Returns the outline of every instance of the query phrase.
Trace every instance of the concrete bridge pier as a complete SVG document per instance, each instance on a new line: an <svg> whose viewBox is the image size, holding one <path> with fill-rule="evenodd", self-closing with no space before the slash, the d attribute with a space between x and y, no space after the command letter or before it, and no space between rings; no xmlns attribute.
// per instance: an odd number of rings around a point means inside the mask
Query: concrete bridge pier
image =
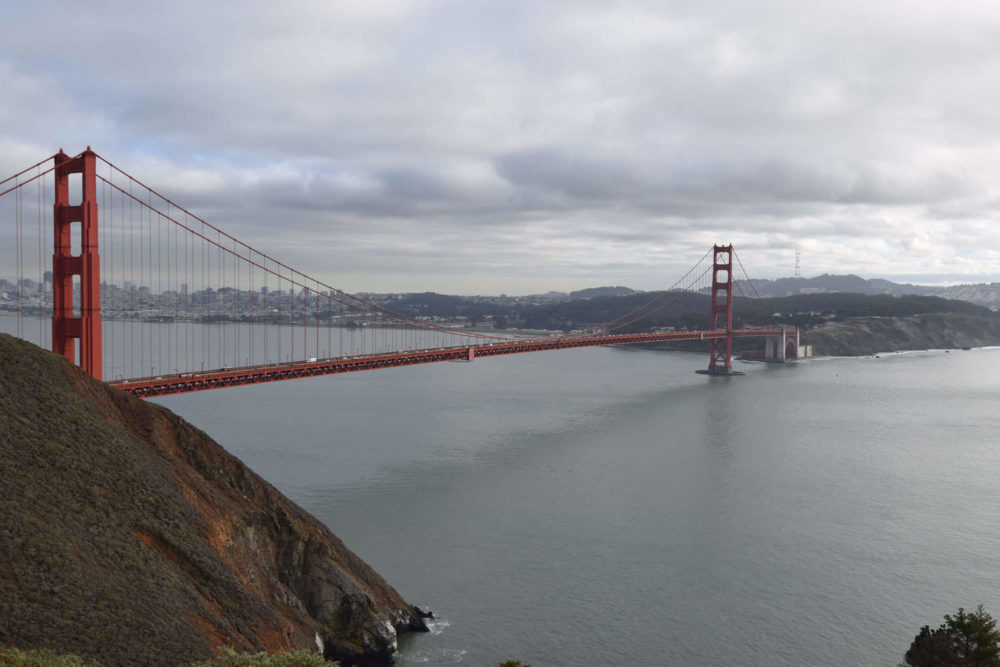
<svg viewBox="0 0 1000 667"><path fill-rule="evenodd" d="M778 336L765 338L764 361L779 362L785 362L799 358L799 352L801 348L799 332L797 327L782 326L782 335Z"/></svg>

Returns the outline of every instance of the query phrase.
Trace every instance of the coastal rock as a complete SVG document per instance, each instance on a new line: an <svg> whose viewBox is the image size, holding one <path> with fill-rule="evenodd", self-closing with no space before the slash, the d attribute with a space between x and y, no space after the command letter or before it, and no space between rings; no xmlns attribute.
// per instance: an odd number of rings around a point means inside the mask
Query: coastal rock
<svg viewBox="0 0 1000 667"><path fill-rule="evenodd" d="M420 613L321 524L199 430L164 408L134 398L97 382L61 358L0 333L0 646L51 649L97 659L106 665L185 664L212 656L221 645L244 651L314 649L321 642L326 657L350 665L389 665L399 631L427 630Z"/></svg>
<svg viewBox="0 0 1000 667"><path fill-rule="evenodd" d="M1000 345L1000 317L985 317L956 314L925 314L906 317L859 317L830 322L802 333L803 342L812 344L816 355L843 356L859 356L894 351L933 349L952 349Z"/></svg>

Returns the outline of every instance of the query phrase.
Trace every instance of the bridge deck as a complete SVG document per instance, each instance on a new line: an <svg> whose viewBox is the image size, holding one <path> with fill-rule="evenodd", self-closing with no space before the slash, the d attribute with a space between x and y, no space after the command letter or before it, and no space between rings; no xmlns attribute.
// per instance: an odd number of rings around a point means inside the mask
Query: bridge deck
<svg viewBox="0 0 1000 667"><path fill-rule="evenodd" d="M500 343L406 351L275 364L221 369L108 382L108 384L139 397L144 398L307 377L447 361L471 360L475 358L580 347L630 345L678 341L724 339L728 336L726 330L715 330L572 337L541 338L534 340L519 339ZM779 329L745 329L728 332L733 338L782 336L783 332Z"/></svg>

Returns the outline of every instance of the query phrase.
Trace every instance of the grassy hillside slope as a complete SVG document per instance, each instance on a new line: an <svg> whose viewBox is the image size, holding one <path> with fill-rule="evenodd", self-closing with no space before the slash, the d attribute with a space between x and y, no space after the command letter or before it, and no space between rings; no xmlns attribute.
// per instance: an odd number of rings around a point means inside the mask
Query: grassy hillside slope
<svg viewBox="0 0 1000 667"><path fill-rule="evenodd" d="M62 359L27 343L0 333L0 647L46 648L100 659L103 664L185 664L211 656L220 644L247 651L311 648L321 636L327 657L358 665L388 664L399 631L423 628L418 612L324 527L201 432L167 410L104 386Z"/></svg>

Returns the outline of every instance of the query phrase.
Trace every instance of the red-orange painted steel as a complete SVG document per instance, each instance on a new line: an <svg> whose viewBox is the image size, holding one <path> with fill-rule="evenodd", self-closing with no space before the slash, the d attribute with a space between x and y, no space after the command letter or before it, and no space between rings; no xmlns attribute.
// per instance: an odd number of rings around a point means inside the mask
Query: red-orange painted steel
<svg viewBox="0 0 1000 667"><path fill-rule="evenodd" d="M732 272L733 258L733 245L723 246L715 245L713 251L713 279L711 297L711 330L725 330L726 336L712 339L708 373L715 375L727 375L732 373L731 357L732 337L728 332L732 332L733 318ZM720 326L719 315L725 316L724 326Z"/></svg>
<svg viewBox="0 0 1000 667"><path fill-rule="evenodd" d="M260 366L115 381L110 384L138 396L149 397L312 376L463 359L469 361L481 357L588 346L624 345L698 339L711 341L709 374L731 374L732 337L781 336L781 330L733 330L733 246L713 247L713 275L710 328L705 331L615 335L572 336L503 342L466 346ZM100 266L98 244L98 210L96 192L96 154L89 148L72 159L61 150L55 156L54 248L53 265L53 350L75 363L75 340L80 339L81 367L97 379L102 378L102 351L100 297ZM82 199L79 205L69 204L69 175L82 174ZM81 223L81 255L72 255L72 224ZM80 317L74 315L73 277L77 274L81 279ZM724 326L719 323L719 315L724 315Z"/></svg>
<svg viewBox="0 0 1000 667"><path fill-rule="evenodd" d="M72 159L61 151L56 155L54 216L53 293L52 342L54 351L75 363L75 340L80 339L80 366L87 372L98 379L102 378L102 334L100 303L100 268L98 246L98 210L96 192L96 155L89 149ZM69 201L69 176L76 173L82 174L82 199L80 205L71 205ZM81 255L72 255L72 223L81 223ZM76 274L80 276L80 316L74 316L73 297L73 278Z"/></svg>
<svg viewBox="0 0 1000 667"><path fill-rule="evenodd" d="M688 331L656 333L514 340L510 342L401 352L319 360L315 362L301 362L168 375L130 380L113 381L109 384L134 395L144 398L307 377L447 361L468 360L476 358L550 350L595 346L627 345L690 340L715 340L730 337L762 337L783 335L780 329L751 329L743 330Z"/></svg>

